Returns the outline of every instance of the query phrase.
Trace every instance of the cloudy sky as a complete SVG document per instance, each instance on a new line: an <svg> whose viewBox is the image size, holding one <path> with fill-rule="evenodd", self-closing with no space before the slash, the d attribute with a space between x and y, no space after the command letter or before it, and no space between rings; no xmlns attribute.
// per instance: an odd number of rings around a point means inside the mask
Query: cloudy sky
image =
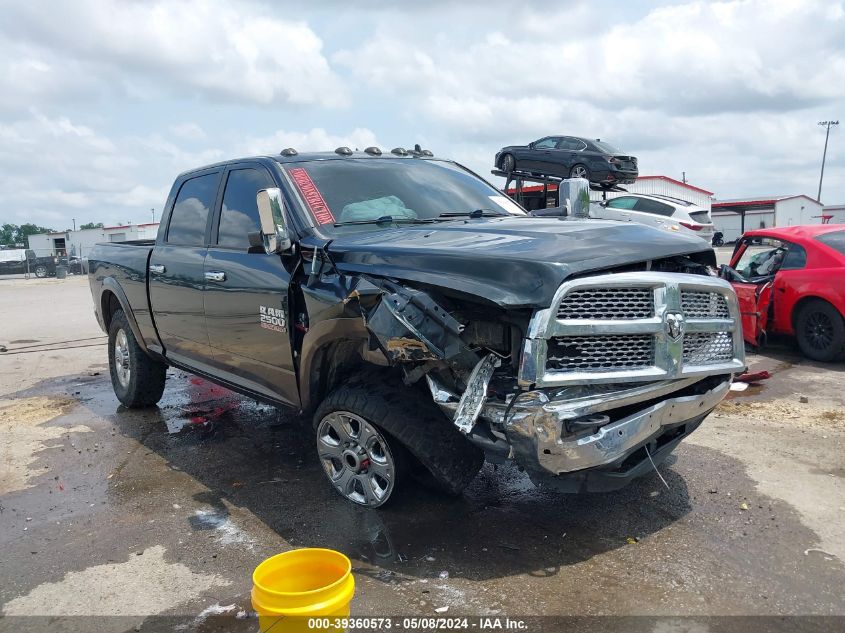
<svg viewBox="0 0 845 633"><path fill-rule="evenodd" d="M403 2L349 1L235 2L228 0L149 2L90 0L55 2L30 1L0 3L0 222L34 222L60 230L84 222L149 222L151 207L159 214L174 175L185 169L236 156L277 152L288 145L301 150L327 150L342 145L392 147L417 143L488 175L496 149L555 133L601 137L638 156L641 173L681 176L723 198L816 192L824 137L819 120L845 118L845 3L830 1L753 0L730 2L461 2ZM845 122L831 134L823 197L825 203L845 203Z"/></svg>

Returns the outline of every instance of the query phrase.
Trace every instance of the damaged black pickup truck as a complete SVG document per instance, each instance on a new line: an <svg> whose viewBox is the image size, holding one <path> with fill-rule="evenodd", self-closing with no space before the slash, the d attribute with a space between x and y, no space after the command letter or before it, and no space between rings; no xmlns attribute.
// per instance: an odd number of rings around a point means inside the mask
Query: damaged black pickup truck
<svg viewBox="0 0 845 633"><path fill-rule="evenodd" d="M714 276L715 254L703 242L637 224L531 216L487 182L454 162L436 159L421 151L338 148L335 152L258 157L221 163L179 175L171 189L156 241L99 244L89 255L89 277L97 318L109 337L110 374L117 397L127 407L152 406L161 398L168 364L187 370L251 397L313 415L318 457L332 485L350 501L375 508L389 501L408 479L421 479L456 495L473 479L484 461L515 460L536 483L572 492L613 489L652 469L701 423L728 391L733 374L744 369L744 356L737 301L730 285Z"/></svg>

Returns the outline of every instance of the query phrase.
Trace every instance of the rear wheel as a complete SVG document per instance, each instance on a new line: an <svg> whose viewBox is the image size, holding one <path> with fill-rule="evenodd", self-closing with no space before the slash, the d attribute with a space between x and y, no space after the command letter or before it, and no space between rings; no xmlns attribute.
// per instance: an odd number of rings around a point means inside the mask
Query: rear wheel
<svg viewBox="0 0 845 633"><path fill-rule="evenodd" d="M501 160L501 168L503 172L509 173L515 170L516 165L514 156L510 154L506 154Z"/></svg>
<svg viewBox="0 0 845 633"><path fill-rule="evenodd" d="M475 477L484 460L482 451L468 441L443 415L428 395L383 372L358 377L333 391L318 408L314 416L318 454L325 473L336 490L350 501L371 507L379 507L391 501L410 479L424 470L424 481L450 494L459 494Z"/></svg>
<svg viewBox="0 0 845 633"><path fill-rule="evenodd" d="M590 177L590 173L588 168L582 164L576 164L571 168L569 176L571 178L583 178L589 181Z"/></svg>
<svg viewBox="0 0 845 633"><path fill-rule="evenodd" d="M109 361L111 380L115 394L122 404L130 408L140 408L153 406L160 400L164 390L166 375L166 365L154 360L141 349L129 325L128 320L123 310L117 310L112 316L109 328Z"/></svg>
<svg viewBox="0 0 845 633"><path fill-rule="evenodd" d="M47 269L45 265L39 265L35 267L34 273L37 278L46 278L48 274Z"/></svg>
<svg viewBox="0 0 845 633"><path fill-rule="evenodd" d="M795 323L797 342L803 354L814 360L825 362L835 361L845 355L845 323L842 316L834 306L825 301L816 299L808 302L799 309Z"/></svg>

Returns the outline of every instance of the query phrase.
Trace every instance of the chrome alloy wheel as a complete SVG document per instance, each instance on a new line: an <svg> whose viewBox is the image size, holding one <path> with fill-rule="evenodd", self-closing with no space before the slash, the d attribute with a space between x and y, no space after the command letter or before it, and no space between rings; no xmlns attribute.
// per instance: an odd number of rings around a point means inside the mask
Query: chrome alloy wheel
<svg viewBox="0 0 845 633"><path fill-rule="evenodd" d="M122 387L127 388L131 378L130 357L128 340L124 329L119 329L115 337L114 348L114 365L117 378Z"/></svg>
<svg viewBox="0 0 845 633"><path fill-rule="evenodd" d="M385 439L373 425L355 414L344 411L334 411L325 416L319 423L317 431L317 442L318 454L324 469L332 484L343 496L355 503L371 507L378 507L387 501L394 487L396 471L394 458Z"/></svg>
<svg viewBox="0 0 845 633"><path fill-rule="evenodd" d="M572 178L583 178L588 179L588 174L587 170L584 166L580 165L576 165L572 170L570 176Z"/></svg>

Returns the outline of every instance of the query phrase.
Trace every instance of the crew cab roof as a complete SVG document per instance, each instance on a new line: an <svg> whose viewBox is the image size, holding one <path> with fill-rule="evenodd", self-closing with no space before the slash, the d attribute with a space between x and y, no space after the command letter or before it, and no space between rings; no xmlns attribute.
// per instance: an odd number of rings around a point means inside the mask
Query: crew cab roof
<svg viewBox="0 0 845 633"><path fill-rule="evenodd" d="M274 161L281 164L320 160L336 160L367 159L376 160L388 158L392 159L415 160L439 160L435 157L415 155L409 152L405 156L394 154L388 150L379 155L375 155L362 151L354 151L350 154L339 154L335 151L305 152L288 156L279 154L269 155L260 155L231 159L191 169L181 173L178 178L197 172L237 163L263 161Z"/></svg>

